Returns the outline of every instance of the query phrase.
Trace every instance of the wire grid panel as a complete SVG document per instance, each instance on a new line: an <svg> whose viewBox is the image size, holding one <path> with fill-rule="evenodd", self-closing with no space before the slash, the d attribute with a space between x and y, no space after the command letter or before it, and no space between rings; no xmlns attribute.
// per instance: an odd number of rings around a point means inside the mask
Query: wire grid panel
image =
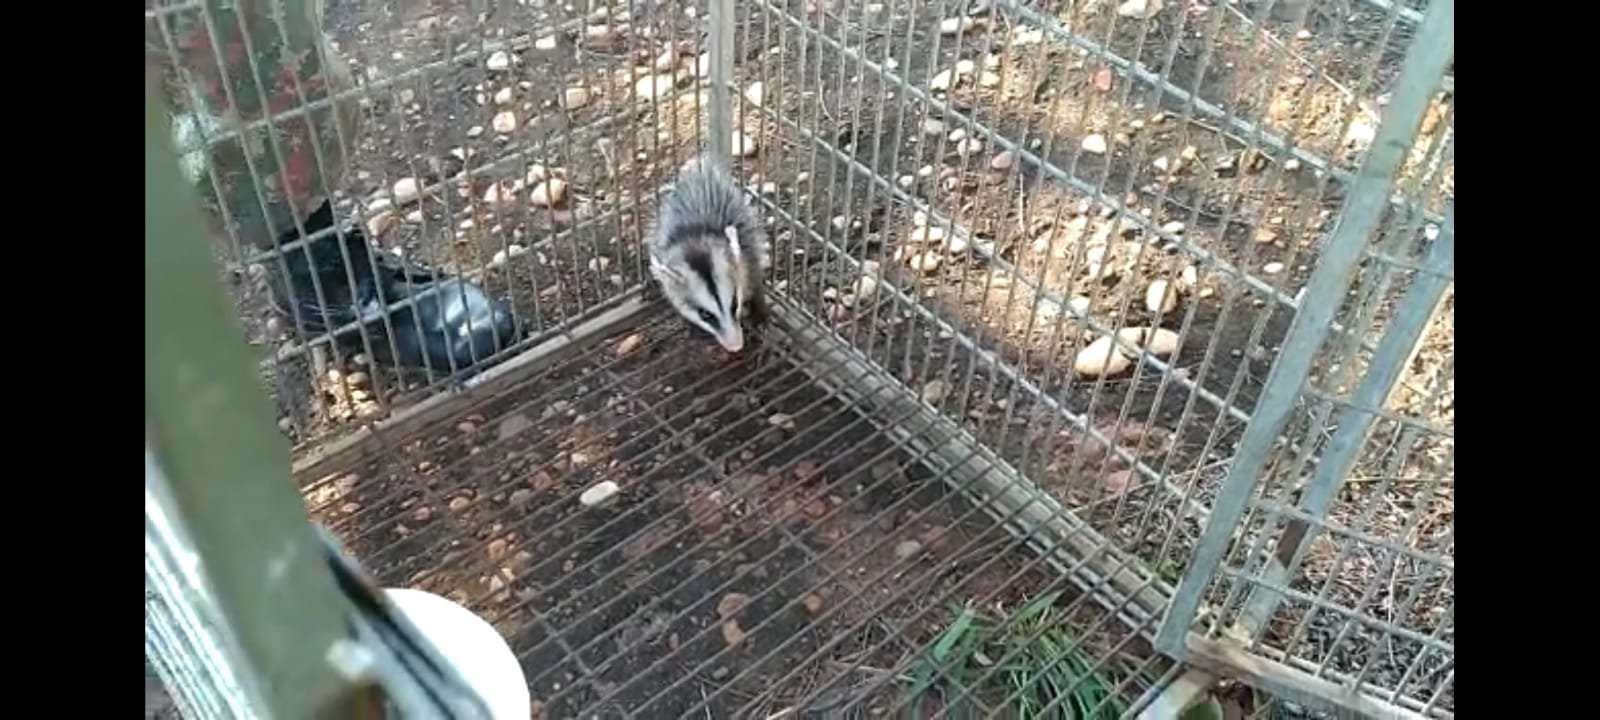
<svg viewBox="0 0 1600 720"><path fill-rule="evenodd" d="M1137 640L1061 576L949 482L952 471L922 449L928 437L897 438L881 429L908 417L872 416L810 379L831 370L786 336L772 335L759 351L734 359L716 352L685 354L691 339L677 317L660 308L631 328L548 366L537 380L395 442L383 459L304 487L314 515L332 528L383 582L439 592L481 612L507 637L522 660L543 717L773 717L901 716L938 710L989 712L1009 702L1011 677L971 661L976 652L1003 668L1015 648L1043 635L1085 666L1067 674L1058 703L1071 698L1094 716L1126 716L1136 699L1172 673L1163 658L1126 652ZM960 652L932 652L958 616L972 632ZM1006 626L1005 613L1041 597L1052 599L1026 626ZM609 501L583 497L608 483L618 491Z"/></svg>
<svg viewBox="0 0 1600 720"><path fill-rule="evenodd" d="M324 10L315 0L276 0L260 3L162 3L146 8L146 62L166 69L177 112L175 137L206 196L225 198L218 255L237 294L251 341L268 352L263 372L273 382L285 432L305 447L336 437L448 386L456 386L491 364L612 306L644 279L639 207L647 207L697 142L704 90L696 90L698 39L691 14L633 17L627 5L599 7L587 16L537 4L507 3L483 14L466 3L339 2ZM490 332L465 357L394 363L420 334L409 308L431 288L448 304L459 290L462 281L516 313L521 330L513 338ZM345 240L307 272L304 248L336 232L325 223L314 229L313 210L328 197ZM365 294L372 274L389 294L387 306ZM329 107L355 110L358 117L329 119ZM260 215L276 221L265 231L246 221ZM292 25L305 16L322 19L322 27Z"/></svg>
<svg viewBox="0 0 1600 720"><path fill-rule="evenodd" d="M1337 216L1339 201L1371 146L1422 9L1357 4L1325 8L1144 3L768 2L742 4L739 130L760 136L763 150L746 162L767 207L779 220L776 255L782 293L1027 476L1045 495L1091 526L1104 546L1131 552L1143 586L1168 592L1192 559L1229 463ZM1396 176L1412 190L1392 202L1397 214L1438 222L1453 188L1453 104L1447 91L1432 100ZM1289 450L1310 457L1303 441Z"/></svg>

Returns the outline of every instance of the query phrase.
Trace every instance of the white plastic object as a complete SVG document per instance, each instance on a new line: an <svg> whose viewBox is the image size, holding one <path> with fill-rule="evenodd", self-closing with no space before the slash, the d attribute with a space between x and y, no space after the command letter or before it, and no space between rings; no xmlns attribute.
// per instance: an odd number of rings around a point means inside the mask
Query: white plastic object
<svg viewBox="0 0 1600 720"><path fill-rule="evenodd" d="M531 717L531 697L522 668L507 642L488 622L458 603L429 592L405 588L386 588L387 596L427 639L479 694L487 705L494 720L526 720Z"/></svg>

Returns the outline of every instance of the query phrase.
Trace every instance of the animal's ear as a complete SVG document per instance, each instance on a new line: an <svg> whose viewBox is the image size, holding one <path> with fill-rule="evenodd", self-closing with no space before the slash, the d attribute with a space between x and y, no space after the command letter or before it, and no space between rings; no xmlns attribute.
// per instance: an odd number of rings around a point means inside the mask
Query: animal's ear
<svg viewBox="0 0 1600 720"><path fill-rule="evenodd" d="M736 225L730 225L725 228L724 233L728 240L731 253L736 259L740 257L741 253L738 230Z"/></svg>

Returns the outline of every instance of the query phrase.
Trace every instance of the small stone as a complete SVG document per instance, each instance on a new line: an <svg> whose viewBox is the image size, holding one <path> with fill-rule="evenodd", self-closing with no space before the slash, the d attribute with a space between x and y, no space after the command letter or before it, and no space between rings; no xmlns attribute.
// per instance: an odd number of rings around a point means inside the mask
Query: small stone
<svg viewBox="0 0 1600 720"><path fill-rule="evenodd" d="M1108 142L1104 135L1097 133L1085 136L1081 142L1082 149L1087 152L1098 155L1103 155L1108 151L1109 147Z"/></svg>
<svg viewBox="0 0 1600 720"><path fill-rule="evenodd" d="M588 88L583 86L572 86L564 89L562 96L562 107L570 111L580 109L586 106L591 102L592 94Z"/></svg>
<svg viewBox="0 0 1600 720"><path fill-rule="evenodd" d="M511 56L504 50L492 53L486 61L486 68L492 71L503 71L509 68L511 64Z"/></svg>
<svg viewBox="0 0 1600 720"><path fill-rule="evenodd" d="M499 105L510 105L515 99L513 87L506 87L497 91L493 97L495 103Z"/></svg>
<svg viewBox="0 0 1600 720"><path fill-rule="evenodd" d="M486 204L491 205L495 205L505 201L509 198L510 193L505 192L500 185L496 183L485 190L481 199Z"/></svg>
<svg viewBox="0 0 1600 720"><path fill-rule="evenodd" d="M640 99L650 101L658 100L672 91L676 82L674 75L670 74L658 74L646 76L637 81L635 85L635 95Z"/></svg>
<svg viewBox="0 0 1600 720"><path fill-rule="evenodd" d="M977 70L977 66L975 62L969 59L962 59L957 61L955 67L955 71L958 76L965 76L970 75Z"/></svg>
<svg viewBox="0 0 1600 720"><path fill-rule="evenodd" d="M1179 282L1183 287L1191 289L1198 285L1198 271L1195 265L1186 265L1180 273Z"/></svg>
<svg viewBox="0 0 1600 720"><path fill-rule="evenodd" d="M903 561L915 556L922 551L923 547L919 541L914 539L909 539L898 542L894 549L894 554L897 561Z"/></svg>
<svg viewBox="0 0 1600 720"><path fill-rule="evenodd" d="M469 138L475 138L481 136L484 131L483 125L474 125L467 130L467 134Z"/></svg>
<svg viewBox="0 0 1600 720"><path fill-rule="evenodd" d="M767 419L769 425L792 431L796 426L793 419L790 415L782 413L775 413Z"/></svg>
<svg viewBox="0 0 1600 720"><path fill-rule="evenodd" d="M1171 162L1164 156L1159 156L1151 163L1156 169L1164 173L1169 171Z"/></svg>
<svg viewBox="0 0 1600 720"><path fill-rule="evenodd" d="M983 146L982 141L976 138L967 138L958 143L956 149L959 156L966 157L981 152Z"/></svg>
<svg viewBox="0 0 1600 720"><path fill-rule="evenodd" d="M1182 234L1186 228L1185 224L1180 221L1171 221L1161 225L1160 230L1166 233L1176 235Z"/></svg>
<svg viewBox="0 0 1600 720"><path fill-rule="evenodd" d="M1131 363L1128 357L1118 351L1111 336L1101 336L1082 349L1075 357L1073 363L1074 370L1081 375L1092 377L1114 376L1126 370Z"/></svg>
<svg viewBox="0 0 1600 720"><path fill-rule="evenodd" d="M1008 150L1000 153L991 158L989 165L991 169L998 172L1002 172L1007 170L1014 166L1016 157L1014 153Z"/></svg>
<svg viewBox="0 0 1600 720"><path fill-rule="evenodd" d="M613 500L620 492L620 487L617 483L608 480L599 483L585 490L580 496L580 502L583 506L591 508L599 507Z"/></svg>
<svg viewBox="0 0 1600 720"><path fill-rule="evenodd" d="M912 269L931 274L937 271L941 263L940 257L936 254L928 252L914 254L909 258L908 263Z"/></svg>
<svg viewBox="0 0 1600 720"><path fill-rule="evenodd" d="M509 497L510 504L515 505L525 505L533 499L534 495L534 491L524 488L513 491Z"/></svg>
<svg viewBox="0 0 1600 720"><path fill-rule="evenodd" d="M1118 333L1118 338L1127 343L1136 347L1140 347L1159 357L1164 357L1176 351L1180 337L1177 332L1164 328L1125 328Z"/></svg>
<svg viewBox="0 0 1600 720"><path fill-rule="evenodd" d="M941 380L933 380L924 385L921 392L921 399L925 402L931 405L937 405L948 395L949 387L948 383Z"/></svg>
<svg viewBox="0 0 1600 720"><path fill-rule="evenodd" d="M948 18L941 20L939 28L942 35L953 35L978 29L984 24L981 18L963 16Z"/></svg>
<svg viewBox="0 0 1600 720"><path fill-rule="evenodd" d="M369 236L376 237L381 235L395 224L397 218L393 212L385 211L372 217L367 223L367 231Z"/></svg>
<svg viewBox="0 0 1600 720"><path fill-rule="evenodd" d="M507 110L496 114L492 119L491 125L495 132L502 135L512 133L517 127L517 119L514 112Z"/></svg>
<svg viewBox="0 0 1600 720"><path fill-rule="evenodd" d="M511 244L505 248L495 252L491 258L489 263L491 267L498 267L503 266L511 259L522 255L528 252L526 248L517 244Z"/></svg>
<svg viewBox="0 0 1600 720"><path fill-rule="evenodd" d="M751 597L743 593L731 592L724 595L719 601L716 609L719 619L724 620L731 619L746 607L751 601Z"/></svg>
<svg viewBox="0 0 1600 720"><path fill-rule="evenodd" d="M825 606L825 603L822 597L816 594L808 594L802 598L801 603L806 612L812 616L820 615Z"/></svg>
<svg viewBox="0 0 1600 720"><path fill-rule="evenodd" d="M942 228L935 226L918 226L909 235L908 240L913 243L930 243L942 241L945 236L945 232Z"/></svg>
<svg viewBox="0 0 1600 720"><path fill-rule="evenodd" d="M1300 160L1296 158L1290 158L1283 162L1282 166L1285 171L1293 172L1298 170L1301 166Z"/></svg>
<svg viewBox="0 0 1600 720"><path fill-rule="evenodd" d="M979 85L982 87L991 88L999 86L1002 79L999 74L991 71L985 71L980 74Z"/></svg>
<svg viewBox="0 0 1600 720"><path fill-rule="evenodd" d="M458 496L451 499L448 504L449 509L453 511L459 511L464 509L470 504L470 500L464 496Z"/></svg>
<svg viewBox="0 0 1600 720"><path fill-rule="evenodd" d="M1285 268L1285 263L1275 261L1265 264L1262 269L1262 272L1268 275L1273 275L1282 272Z"/></svg>
<svg viewBox="0 0 1600 720"><path fill-rule="evenodd" d="M967 131L963 128L957 128L949 133L947 137L948 140L953 143L958 143L966 139L968 135Z"/></svg>
<svg viewBox="0 0 1600 720"><path fill-rule="evenodd" d="M1269 228L1258 228L1254 233L1253 238L1256 243L1265 244L1269 244L1275 242L1278 237L1277 232Z"/></svg>
<svg viewBox="0 0 1600 720"><path fill-rule="evenodd" d="M736 130L732 132L730 148L734 156L743 158L753 156L758 150L757 142L754 138L747 135L741 131Z"/></svg>
<svg viewBox="0 0 1600 720"><path fill-rule="evenodd" d="M925 118L921 124L921 128L924 133L931 136L937 136L945 134L945 125L942 121L932 118Z"/></svg>
<svg viewBox="0 0 1600 720"><path fill-rule="evenodd" d="M567 183L559 178L552 178L535 186L529 197L530 202L537 206L544 207L554 207L563 203L567 195Z"/></svg>
<svg viewBox="0 0 1600 720"><path fill-rule="evenodd" d="M876 292L878 288L877 280L872 275L862 275L857 279L854 292L858 300L865 300L871 298Z"/></svg>
<svg viewBox="0 0 1600 720"><path fill-rule="evenodd" d="M1152 282L1147 289L1145 300L1146 307L1150 312L1164 314L1172 312L1177 306L1177 290L1168 280L1158 280Z"/></svg>
<svg viewBox="0 0 1600 720"><path fill-rule="evenodd" d="M760 81L755 81L748 86L744 92L745 99L753 105L758 107L762 106L764 98L764 83Z"/></svg>
<svg viewBox="0 0 1600 720"><path fill-rule="evenodd" d="M642 346L643 340L643 336L637 332L628 336L618 343L616 350L616 354L620 357L627 356Z"/></svg>
<svg viewBox="0 0 1600 720"><path fill-rule="evenodd" d="M591 271L598 272L604 272L609 266L610 262L610 258L605 256L599 256L589 259L588 267Z"/></svg>
<svg viewBox="0 0 1600 720"><path fill-rule="evenodd" d="M407 177L396 181L392 187L391 193L396 205L404 205L414 202L421 197L421 183L417 178Z"/></svg>
<svg viewBox="0 0 1600 720"><path fill-rule="evenodd" d="M1147 20L1152 18L1162 10L1163 0L1126 0L1117 7L1118 16Z"/></svg>
<svg viewBox="0 0 1600 720"><path fill-rule="evenodd" d="M556 48L558 40L556 35L552 34L538 38L534 43L534 48L543 51L548 51Z"/></svg>
<svg viewBox="0 0 1600 720"><path fill-rule="evenodd" d="M654 69L659 72L669 72L675 69L678 63L678 57L675 50L667 49L657 56L653 64Z"/></svg>
<svg viewBox="0 0 1600 720"><path fill-rule="evenodd" d="M721 628L722 637L729 648L736 648L745 641L746 634L735 621L729 621L722 623Z"/></svg>
<svg viewBox="0 0 1600 720"><path fill-rule="evenodd" d="M370 374L360 371L352 373L345 377L346 384L352 387L364 387L370 384Z"/></svg>
<svg viewBox="0 0 1600 720"><path fill-rule="evenodd" d="M948 91L953 85L956 78L956 73L950 69L946 69L936 74L930 81L929 88L935 91Z"/></svg>
<svg viewBox="0 0 1600 720"><path fill-rule="evenodd" d="M526 431L533 427L533 422L523 415L519 413L507 417L500 421L497 427L497 441L502 442Z"/></svg>

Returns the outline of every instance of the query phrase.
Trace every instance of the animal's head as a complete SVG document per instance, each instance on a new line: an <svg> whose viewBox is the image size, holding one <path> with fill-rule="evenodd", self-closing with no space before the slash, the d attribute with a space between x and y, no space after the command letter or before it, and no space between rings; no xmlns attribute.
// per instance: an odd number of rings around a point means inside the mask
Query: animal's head
<svg viewBox="0 0 1600 720"><path fill-rule="evenodd" d="M737 229L730 226L719 231L697 230L678 238L660 254L652 254L650 264L652 275L662 287L663 293L676 310L690 322L713 336L727 352L740 352L744 346L743 330L740 324L741 310L749 291Z"/></svg>

